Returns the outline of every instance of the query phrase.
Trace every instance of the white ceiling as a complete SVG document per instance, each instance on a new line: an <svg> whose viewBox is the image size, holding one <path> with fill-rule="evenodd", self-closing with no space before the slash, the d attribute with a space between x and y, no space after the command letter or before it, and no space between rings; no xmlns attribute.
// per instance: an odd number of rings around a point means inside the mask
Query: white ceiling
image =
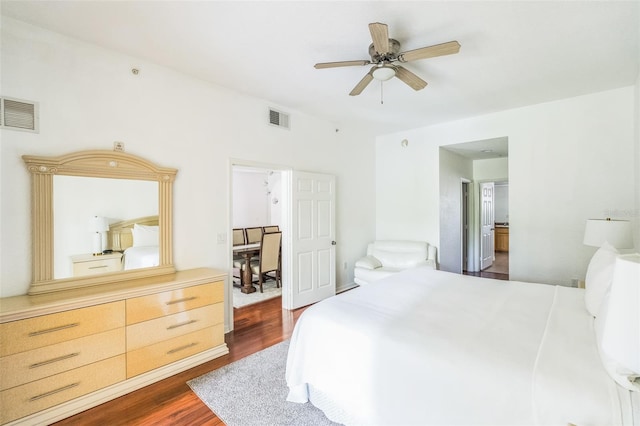
<svg viewBox="0 0 640 426"><path fill-rule="evenodd" d="M139 58L144 59L271 102L285 110L289 108L331 120L338 126L343 122L366 121L378 132L383 133L461 119L502 110L634 84L638 74L640 13L638 1L466 1L279 1L2 1L2 14ZM368 70L368 66L316 70L312 66L318 62L368 59L368 47L371 42L367 24L373 22L388 23L391 37L401 42L403 51L454 40L462 44L459 54L411 62L405 66L428 82L427 88L416 93L397 78L384 83L384 105L380 103L380 83L374 80L359 97L347 96Z"/></svg>

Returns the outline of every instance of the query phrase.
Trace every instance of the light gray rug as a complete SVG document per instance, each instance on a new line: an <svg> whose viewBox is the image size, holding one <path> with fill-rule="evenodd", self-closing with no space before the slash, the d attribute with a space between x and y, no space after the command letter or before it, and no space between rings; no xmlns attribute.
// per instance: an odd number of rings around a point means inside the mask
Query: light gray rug
<svg viewBox="0 0 640 426"><path fill-rule="evenodd" d="M240 288L233 286L233 307L238 308L254 304L276 297L281 296L282 292L282 287L276 287L275 281L271 280L263 284L263 293L260 292L257 284L255 284L257 291L253 293L245 294L247 293L242 293Z"/></svg>
<svg viewBox="0 0 640 426"><path fill-rule="evenodd" d="M285 371L289 340L275 345L187 382L200 399L228 426L281 425L311 426L336 424L327 419L322 412L310 403L300 404L286 401L288 390L285 379Z"/></svg>

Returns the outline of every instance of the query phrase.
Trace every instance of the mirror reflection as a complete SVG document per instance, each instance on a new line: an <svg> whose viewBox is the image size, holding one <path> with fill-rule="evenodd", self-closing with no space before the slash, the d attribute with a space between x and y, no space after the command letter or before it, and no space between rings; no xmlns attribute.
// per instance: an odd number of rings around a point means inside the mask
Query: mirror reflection
<svg viewBox="0 0 640 426"><path fill-rule="evenodd" d="M54 279L59 279L101 274L126 270L159 266L158 243L159 239L158 222L158 182L153 181L56 175L53 178Z"/></svg>

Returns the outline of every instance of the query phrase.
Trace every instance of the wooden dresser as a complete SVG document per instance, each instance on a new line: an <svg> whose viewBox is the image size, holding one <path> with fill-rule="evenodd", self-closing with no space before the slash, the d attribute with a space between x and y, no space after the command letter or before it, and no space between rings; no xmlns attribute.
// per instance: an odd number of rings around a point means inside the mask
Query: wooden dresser
<svg viewBox="0 0 640 426"><path fill-rule="evenodd" d="M40 424L54 422L228 353L224 338L224 291L227 275L224 271L202 268L160 276L36 296L20 296L0 299L0 424Z"/></svg>

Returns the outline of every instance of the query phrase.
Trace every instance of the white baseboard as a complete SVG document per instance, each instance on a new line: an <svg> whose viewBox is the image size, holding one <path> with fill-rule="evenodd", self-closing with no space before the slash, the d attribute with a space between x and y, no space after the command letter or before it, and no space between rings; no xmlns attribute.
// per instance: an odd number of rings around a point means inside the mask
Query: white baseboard
<svg viewBox="0 0 640 426"><path fill-rule="evenodd" d="M350 283L342 285L341 286L336 288L336 294L338 294L360 286L358 284L351 282L353 283Z"/></svg>

